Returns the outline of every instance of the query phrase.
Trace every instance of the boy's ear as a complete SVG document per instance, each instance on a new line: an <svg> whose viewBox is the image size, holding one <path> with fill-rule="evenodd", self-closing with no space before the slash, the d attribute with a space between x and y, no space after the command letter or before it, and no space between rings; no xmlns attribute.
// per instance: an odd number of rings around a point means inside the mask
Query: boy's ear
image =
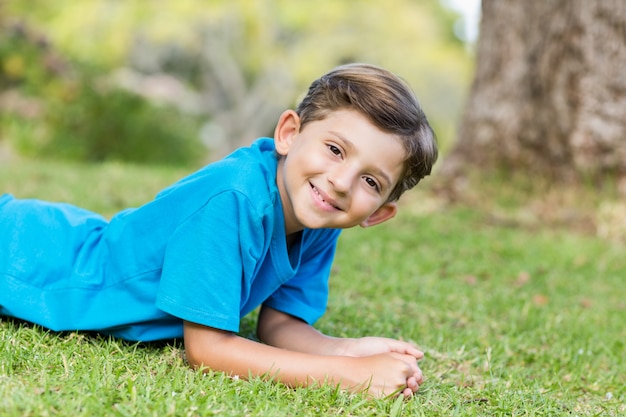
<svg viewBox="0 0 626 417"><path fill-rule="evenodd" d="M396 202L388 202L384 204L367 218L367 219L360 223L360 227L368 227L382 223L392 218L396 215L398 209Z"/></svg>
<svg viewBox="0 0 626 417"><path fill-rule="evenodd" d="M294 138L300 129L300 118L294 110L286 110L281 115L275 128L274 137L275 147L278 154L285 156L290 148Z"/></svg>

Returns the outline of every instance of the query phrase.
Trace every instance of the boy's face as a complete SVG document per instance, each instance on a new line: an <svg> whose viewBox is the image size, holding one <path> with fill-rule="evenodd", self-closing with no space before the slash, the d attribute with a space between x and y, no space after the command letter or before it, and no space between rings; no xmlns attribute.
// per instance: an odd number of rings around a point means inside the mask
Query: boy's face
<svg viewBox="0 0 626 417"><path fill-rule="evenodd" d="M325 119L308 123L300 132L299 116L291 110L283 113L276 128L275 136L276 150L282 156L278 167L277 180L286 220L287 234L307 228L348 228L357 225L368 226L380 223L394 216L396 212L396 205L385 201L399 180L403 170L405 151L400 141L393 135L383 132L359 112L352 110L339 110L329 114Z"/></svg>

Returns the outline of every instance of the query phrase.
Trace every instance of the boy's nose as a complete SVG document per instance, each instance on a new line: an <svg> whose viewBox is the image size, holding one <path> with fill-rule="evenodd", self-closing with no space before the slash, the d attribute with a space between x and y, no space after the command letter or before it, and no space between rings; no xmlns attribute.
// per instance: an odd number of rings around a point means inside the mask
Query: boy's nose
<svg viewBox="0 0 626 417"><path fill-rule="evenodd" d="M334 190L339 193L344 194L348 194L350 191L352 186L354 174L350 172L350 170L346 168L338 168L329 173L328 177L328 181L332 184Z"/></svg>

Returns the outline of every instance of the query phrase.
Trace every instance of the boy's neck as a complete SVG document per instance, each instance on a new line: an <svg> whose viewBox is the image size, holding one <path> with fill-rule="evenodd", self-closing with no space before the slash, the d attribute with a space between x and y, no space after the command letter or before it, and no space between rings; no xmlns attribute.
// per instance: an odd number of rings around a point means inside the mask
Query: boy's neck
<svg viewBox="0 0 626 417"><path fill-rule="evenodd" d="M300 231L286 235L286 239L287 249L291 249L291 248L295 242L296 243L300 238L302 233L303 232Z"/></svg>

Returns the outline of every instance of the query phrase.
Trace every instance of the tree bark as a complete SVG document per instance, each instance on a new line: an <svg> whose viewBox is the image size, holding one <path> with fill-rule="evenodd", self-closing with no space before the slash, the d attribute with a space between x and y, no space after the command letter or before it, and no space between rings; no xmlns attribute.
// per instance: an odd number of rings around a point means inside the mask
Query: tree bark
<svg viewBox="0 0 626 417"><path fill-rule="evenodd" d="M456 143L443 162L439 174L451 184L467 175L474 167L502 169L506 172L521 171L532 176L541 176L554 181L579 181L583 179L603 179L611 176L626 182L626 1L620 0L483 0L475 77L461 122Z"/></svg>

